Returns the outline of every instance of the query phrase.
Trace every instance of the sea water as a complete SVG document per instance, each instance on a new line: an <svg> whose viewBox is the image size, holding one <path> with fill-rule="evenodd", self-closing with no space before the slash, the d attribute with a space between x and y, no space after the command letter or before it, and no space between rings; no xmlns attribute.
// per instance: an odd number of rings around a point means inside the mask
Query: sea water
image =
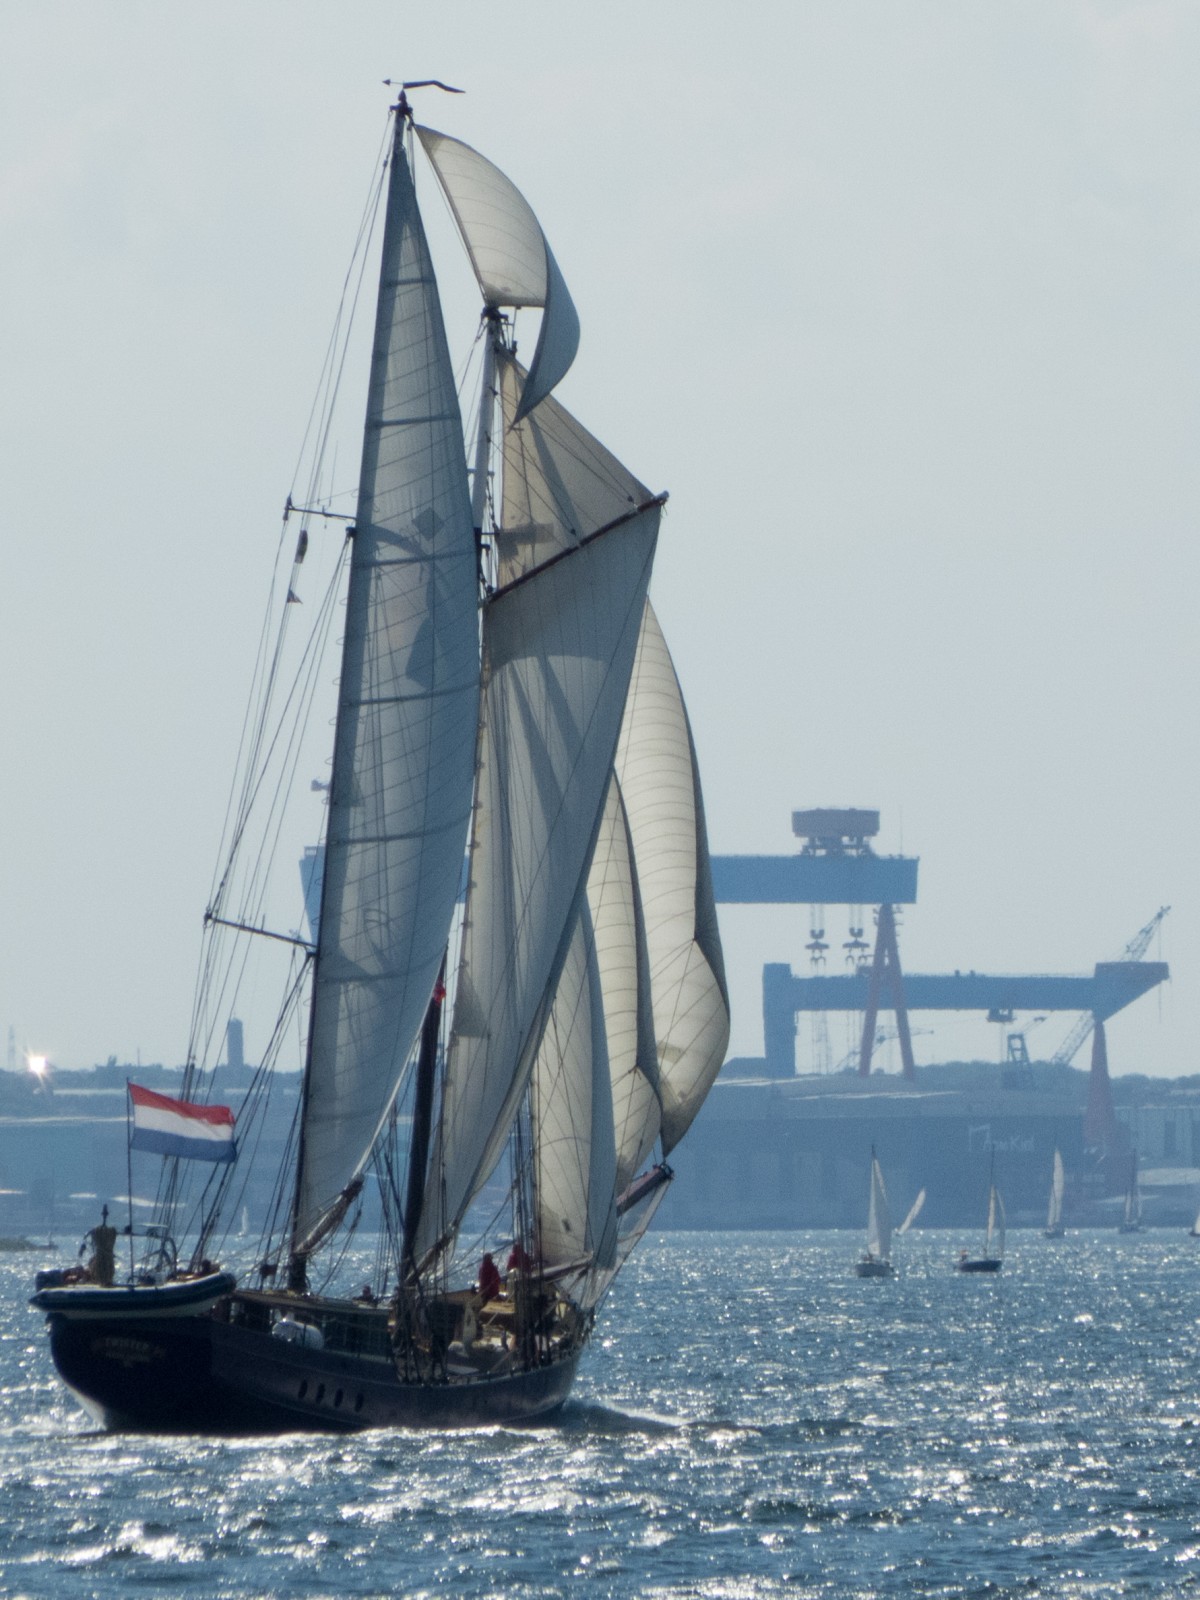
<svg viewBox="0 0 1200 1600"><path fill-rule="evenodd" d="M993 1279L953 1271L960 1236L926 1230L897 1241L895 1280L859 1280L851 1272L860 1241L848 1234L660 1234L645 1241L607 1302L572 1398L557 1422L534 1429L210 1439L104 1435L91 1429L54 1377L40 1317L25 1303L37 1257L0 1260L0 1591L5 1597L556 1596L586 1591L596 1597L1175 1595L1200 1586L1200 1370L1196 1361L1200 1242L1173 1232L1069 1234L1062 1242L1011 1232L1003 1272Z"/></svg>

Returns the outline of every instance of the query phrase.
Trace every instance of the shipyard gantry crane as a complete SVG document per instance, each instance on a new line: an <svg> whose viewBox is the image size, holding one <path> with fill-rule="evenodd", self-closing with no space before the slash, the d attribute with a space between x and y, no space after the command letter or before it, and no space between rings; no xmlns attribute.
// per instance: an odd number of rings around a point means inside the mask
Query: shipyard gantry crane
<svg viewBox="0 0 1200 1600"><path fill-rule="evenodd" d="M896 908L917 901L917 859L876 855L870 845L879 828L879 812L852 809L820 809L793 813L793 832L804 841L800 853L790 856L713 856L714 895L718 903L875 906L877 927L872 961L857 959L848 975L828 974L818 962L810 976L798 977L787 963L767 963L763 969L764 1073L785 1079L796 1074L796 1017L800 1013L857 1012L864 1018L857 1071L868 1077L881 1007L894 1010L905 1079L915 1079L908 1013L923 1010L978 1011L996 1021L1010 1021L1016 1012L1078 1012L1082 1019L1055 1059L1062 1060L1069 1042L1072 1055L1089 1032L1096 1031L1098 1051L1103 1051L1103 1022L1170 977L1166 964L1140 959L1169 908L1164 907L1114 961L1097 963L1091 976L995 975L957 970L952 974L902 974L896 937ZM858 933L852 945L857 958L868 948Z"/></svg>
<svg viewBox="0 0 1200 1600"><path fill-rule="evenodd" d="M1095 1027L1097 1019L1092 1011L1083 1011L1069 1033L1051 1059L1054 1064L1068 1065ZM1163 905L1155 915L1129 942L1117 958L1116 962L1136 962L1142 959L1156 931L1171 908Z"/></svg>

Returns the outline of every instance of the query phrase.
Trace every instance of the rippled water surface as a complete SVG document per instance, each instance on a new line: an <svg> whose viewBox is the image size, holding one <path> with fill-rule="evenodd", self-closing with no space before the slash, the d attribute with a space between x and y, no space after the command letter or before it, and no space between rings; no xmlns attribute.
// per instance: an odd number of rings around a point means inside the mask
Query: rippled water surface
<svg viewBox="0 0 1200 1600"><path fill-rule="evenodd" d="M97 1435L57 1385L38 1316L24 1303L36 1257L0 1257L0 1593L6 1596L558 1596L588 1578L594 1597L1172 1595L1200 1588L1200 1398L1196 1359L1200 1242L1165 1232L1073 1236L1060 1243L1015 1233L999 1279L964 1278L951 1269L959 1237L930 1231L900 1241L898 1278L861 1282L850 1273L858 1241L846 1234L660 1235L644 1243L607 1305L572 1400L556 1424L535 1430L211 1440Z"/></svg>

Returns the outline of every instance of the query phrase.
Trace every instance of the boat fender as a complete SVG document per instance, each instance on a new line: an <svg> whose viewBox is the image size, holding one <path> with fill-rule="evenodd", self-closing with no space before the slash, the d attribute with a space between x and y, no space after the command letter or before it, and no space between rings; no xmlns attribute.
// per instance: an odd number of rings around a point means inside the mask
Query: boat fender
<svg viewBox="0 0 1200 1600"><path fill-rule="evenodd" d="M271 1330L272 1336L290 1343L297 1343L307 1348L320 1349L324 1347L324 1338L319 1328L311 1324L302 1322L290 1317L282 1317L273 1326Z"/></svg>

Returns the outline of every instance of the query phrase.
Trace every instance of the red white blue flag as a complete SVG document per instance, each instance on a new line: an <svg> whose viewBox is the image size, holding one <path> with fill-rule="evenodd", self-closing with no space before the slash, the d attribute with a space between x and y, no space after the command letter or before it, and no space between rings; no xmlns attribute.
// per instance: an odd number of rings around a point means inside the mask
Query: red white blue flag
<svg viewBox="0 0 1200 1600"><path fill-rule="evenodd" d="M219 1162L232 1162L236 1157L235 1120L230 1106L205 1105L174 1099L130 1083L128 1087L133 1111L132 1148L165 1155Z"/></svg>

